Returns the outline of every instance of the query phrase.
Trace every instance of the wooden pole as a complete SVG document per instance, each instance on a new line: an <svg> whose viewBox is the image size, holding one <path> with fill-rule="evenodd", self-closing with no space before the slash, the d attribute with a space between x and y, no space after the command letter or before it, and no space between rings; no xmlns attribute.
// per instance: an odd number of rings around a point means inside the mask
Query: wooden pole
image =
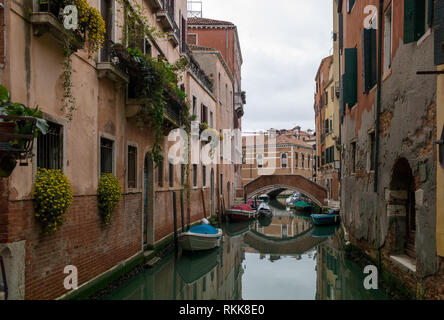
<svg viewBox="0 0 444 320"><path fill-rule="evenodd" d="M176 194L173 190L172 192L173 198L173 215L174 221L174 241L176 249L177 249L178 245L177 232L177 215L176 198Z"/></svg>
<svg viewBox="0 0 444 320"><path fill-rule="evenodd" d="M180 195L181 212L181 218L182 232L185 232L185 228L184 224L185 226L184 219L184 205L183 192L181 192Z"/></svg>
<svg viewBox="0 0 444 320"><path fill-rule="evenodd" d="M204 195L204 191L202 188L201 190L202 203L203 207L204 217L207 218L206 212L206 208Z"/></svg>

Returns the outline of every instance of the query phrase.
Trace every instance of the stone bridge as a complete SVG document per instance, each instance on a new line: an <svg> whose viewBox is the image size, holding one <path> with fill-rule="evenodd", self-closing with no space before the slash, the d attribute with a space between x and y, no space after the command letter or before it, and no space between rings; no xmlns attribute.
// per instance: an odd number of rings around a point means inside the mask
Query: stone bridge
<svg viewBox="0 0 444 320"><path fill-rule="evenodd" d="M244 196L246 199L250 199L265 193L272 192L276 190L292 190L303 194L313 200L313 202L322 207L326 205L327 193L327 189L304 177L299 175L263 175L250 182L244 186Z"/></svg>
<svg viewBox="0 0 444 320"><path fill-rule="evenodd" d="M252 248L264 254L275 254L282 255L299 254L303 254L312 249L325 240L324 238L316 238L312 237L313 230L309 231L297 237L288 239L271 239L259 233L255 232L250 232L245 235L244 240L245 243Z"/></svg>

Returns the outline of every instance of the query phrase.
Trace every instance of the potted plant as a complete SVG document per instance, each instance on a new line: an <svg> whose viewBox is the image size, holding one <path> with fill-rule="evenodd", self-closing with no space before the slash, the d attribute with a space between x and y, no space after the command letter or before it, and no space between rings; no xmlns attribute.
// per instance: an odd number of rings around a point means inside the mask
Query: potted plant
<svg viewBox="0 0 444 320"><path fill-rule="evenodd" d="M10 95L8 91L4 86L0 86L0 176L5 177L10 175L14 169L17 158L28 158L31 154L33 139L37 137L39 132L46 134L48 127L46 120L42 119L42 112L37 108L29 108L20 103L10 101Z"/></svg>

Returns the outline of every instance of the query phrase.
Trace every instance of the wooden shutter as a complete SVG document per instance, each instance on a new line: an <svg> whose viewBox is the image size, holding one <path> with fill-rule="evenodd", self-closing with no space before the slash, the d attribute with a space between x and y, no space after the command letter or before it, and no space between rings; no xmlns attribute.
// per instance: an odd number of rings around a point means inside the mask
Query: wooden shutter
<svg viewBox="0 0 444 320"><path fill-rule="evenodd" d="M349 104L349 108L355 105L357 101L357 48L346 48L344 52L345 54L345 67L344 84L343 82L344 88L344 102Z"/></svg>
<svg viewBox="0 0 444 320"><path fill-rule="evenodd" d="M404 42L405 44L410 43L415 41L415 34L416 4L416 0L405 0L404 3Z"/></svg>
<svg viewBox="0 0 444 320"><path fill-rule="evenodd" d="M376 62L377 48L376 37L377 37L375 29L364 29L362 35L362 52L363 70L362 74L363 82L363 92L368 93L373 87L376 83L376 74L377 70Z"/></svg>
<svg viewBox="0 0 444 320"><path fill-rule="evenodd" d="M435 63L437 65L444 64L444 1L435 1L434 16L434 29L435 53L434 51Z"/></svg>

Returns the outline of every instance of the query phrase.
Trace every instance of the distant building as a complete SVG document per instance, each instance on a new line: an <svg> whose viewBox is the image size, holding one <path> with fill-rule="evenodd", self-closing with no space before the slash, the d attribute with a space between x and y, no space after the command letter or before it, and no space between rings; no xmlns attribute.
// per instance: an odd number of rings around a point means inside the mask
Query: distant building
<svg viewBox="0 0 444 320"><path fill-rule="evenodd" d="M242 159L243 159L242 170L242 181L244 185L257 178L260 174L260 170L265 170L271 174L291 174L304 176L306 178L312 180L314 172L314 161L315 151L312 144L305 141L313 138L313 135L303 130L299 127L289 130L276 130L276 145L269 145L268 135L265 135L264 141L260 141L259 136L243 136Z"/></svg>

